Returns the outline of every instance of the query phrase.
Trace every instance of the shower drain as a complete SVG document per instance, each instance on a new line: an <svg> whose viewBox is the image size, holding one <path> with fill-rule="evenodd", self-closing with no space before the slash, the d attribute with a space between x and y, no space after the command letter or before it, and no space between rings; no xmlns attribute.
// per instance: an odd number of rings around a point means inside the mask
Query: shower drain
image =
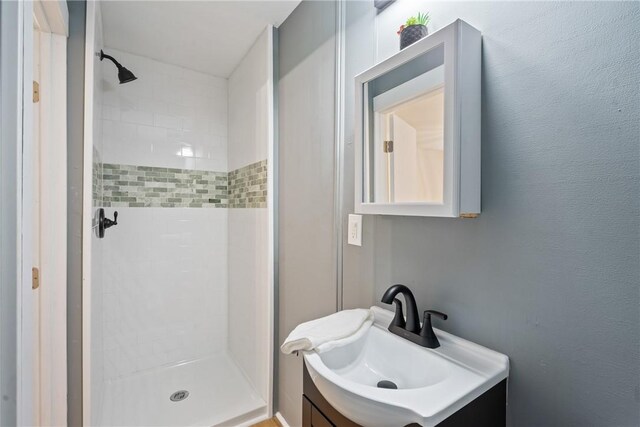
<svg viewBox="0 0 640 427"><path fill-rule="evenodd" d="M185 399L189 396L189 392L186 390L180 390L175 392L170 396L170 400L176 402L181 401Z"/></svg>

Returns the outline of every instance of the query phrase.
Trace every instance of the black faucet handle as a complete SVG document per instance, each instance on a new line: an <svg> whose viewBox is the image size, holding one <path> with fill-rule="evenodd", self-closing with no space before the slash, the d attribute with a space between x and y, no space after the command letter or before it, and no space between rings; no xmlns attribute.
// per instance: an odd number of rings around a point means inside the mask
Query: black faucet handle
<svg viewBox="0 0 640 427"><path fill-rule="evenodd" d="M435 335L432 328L431 316L433 315L447 321L448 316L441 312L434 310L426 310L423 314L423 322L422 327L420 333L421 336L427 336L431 338L435 339Z"/></svg>
<svg viewBox="0 0 640 427"><path fill-rule="evenodd" d="M405 328L406 324L403 312L403 308L402 303L399 299L395 298L394 298L393 302L396 304L395 313L395 315L391 325L397 326L401 328Z"/></svg>
<svg viewBox="0 0 640 427"><path fill-rule="evenodd" d="M423 345L430 349L438 348L440 345L439 341L433 330L431 320L431 316L433 315L442 319L445 320L449 317L447 315L441 312L434 310L425 310L424 313L423 324L420 332L420 336L424 339L425 344Z"/></svg>
<svg viewBox="0 0 640 427"><path fill-rule="evenodd" d="M424 311L424 319L428 318L426 317L432 315L433 315L442 319L442 320L446 320L448 319L448 315L439 311L433 310L428 310Z"/></svg>

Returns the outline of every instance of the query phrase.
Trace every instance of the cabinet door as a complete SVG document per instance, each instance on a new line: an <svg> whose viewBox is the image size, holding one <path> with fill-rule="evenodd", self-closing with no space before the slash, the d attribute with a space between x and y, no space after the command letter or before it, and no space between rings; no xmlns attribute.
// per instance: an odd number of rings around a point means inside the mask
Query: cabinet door
<svg viewBox="0 0 640 427"><path fill-rule="evenodd" d="M327 418L314 406L312 402L308 400L304 395L303 398L303 427L335 427L335 425Z"/></svg>
<svg viewBox="0 0 640 427"><path fill-rule="evenodd" d="M312 405L311 416L311 423L312 427L334 427L334 424L329 421L316 407Z"/></svg>
<svg viewBox="0 0 640 427"><path fill-rule="evenodd" d="M302 427L311 427L311 414L313 405L312 404L304 395L303 397L303 412Z"/></svg>

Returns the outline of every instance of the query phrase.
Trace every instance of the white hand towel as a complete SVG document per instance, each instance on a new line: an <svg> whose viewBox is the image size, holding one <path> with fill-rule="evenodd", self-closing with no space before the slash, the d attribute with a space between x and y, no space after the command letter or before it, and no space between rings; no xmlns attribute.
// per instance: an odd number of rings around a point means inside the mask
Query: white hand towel
<svg viewBox="0 0 640 427"><path fill-rule="evenodd" d="M374 316L370 309L353 309L351 310L344 310L325 317L306 322L299 325L292 331L284 342L281 347L281 351L286 354L290 354L297 351L305 351L314 349L319 352L326 351L337 346L347 344L353 340L348 339L355 335L360 336L362 330L367 330L373 322Z"/></svg>

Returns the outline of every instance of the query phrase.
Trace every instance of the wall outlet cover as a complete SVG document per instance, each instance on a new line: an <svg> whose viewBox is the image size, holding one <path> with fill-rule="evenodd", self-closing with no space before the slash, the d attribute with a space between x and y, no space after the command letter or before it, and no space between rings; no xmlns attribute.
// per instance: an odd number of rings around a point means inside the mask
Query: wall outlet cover
<svg viewBox="0 0 640 427"><path fill-rule="evenodd" d="M362 215L350 214L348 220L348 244L358 246L362 246Z"/></svg>

